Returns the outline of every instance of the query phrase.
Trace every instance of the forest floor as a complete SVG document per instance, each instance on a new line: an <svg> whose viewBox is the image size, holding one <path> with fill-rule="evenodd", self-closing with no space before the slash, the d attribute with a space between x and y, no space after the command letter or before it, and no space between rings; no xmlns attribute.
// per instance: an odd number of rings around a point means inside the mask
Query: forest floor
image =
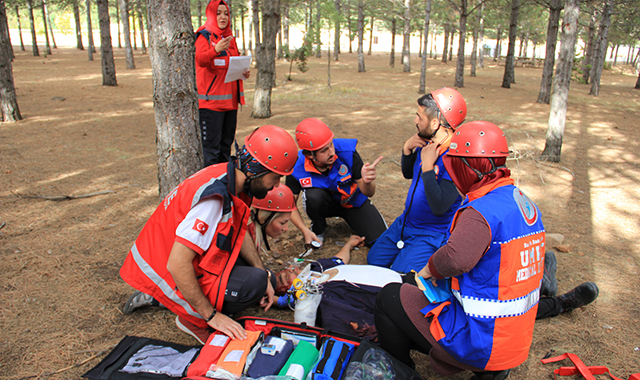
<svg viewBox="0 0 640 380"><path fill-rule="evenodd" d="M148 56L136 55L136 70L125 70L124 50L115 49L118 87L102 87L100 56L90 63L84 50L58 49L44 59L17 50L13 70L23 122L0 124L0 379L53 378L77 378L93 366L127 334L195 345L196 341L176 328L171 311L148 308L124 316L121 308L133 290L117 274L135 238L159 202L157 176L151 70ZM465 86L459 90L468 102L468 120L488 120L504 129L515 154L508 164L517 183L540 207L547 232L564 235L563 252L558 252L559 292L565 292L585 281L596 281L601 295L593 304L536 324L529 359L512 372L511 379L551 379L559 364L542 365L539 360L552 348L556 353L573 352L588 365L607 366L613 374L624 379L640 370L640 240L640 154L639 143L640 91L633 89L637 75L621 65L603 73L600 97L588 96L589 86L572 82L561 163L550 164L537 161L544 145L550 106L536 103L541 73L539 68L516 68L516 83L509 89L500 88L504 68L487 59L475 78L466 69ZM409 182L402 177L398 160L403 142L413 134L420 63L419 57L412 57L412 73L404 73L398 56L395 69L388 66L388 54L365 56L367 73L357 73L357 54L342 53L339 62L331 62L331 89L327 85L327 55L310 59L307 73L294 71L291 82L284 79L290 64L281 60L277 65L277 86L272 93L272 117L267 120L250 119L255 72L245 86L249 104L239 112L237 137L242 138L259 125L276 124L292 133L302 118L319 117L340 137L359 138L359 152L366 161L385 156L378 168L377 192L373 200L389 224L402 212ZM292 229L276 242L273 257L264 257L272 268L303 251L300 232ZM455 64L428 60L427 89L453 85ZM344 222L332 219L325 244L315 257L330 257L350 234ZM294 320L292 311L275 310L265 313L256 307L243 314ZM420 372L428 379L437 379L423 355L416 355ZM352 263L365 263L366 248L354 251ZM84 198L55 201L43 197L78 196L108 192ZM453 378L468 379L469 372Z"/></svg>

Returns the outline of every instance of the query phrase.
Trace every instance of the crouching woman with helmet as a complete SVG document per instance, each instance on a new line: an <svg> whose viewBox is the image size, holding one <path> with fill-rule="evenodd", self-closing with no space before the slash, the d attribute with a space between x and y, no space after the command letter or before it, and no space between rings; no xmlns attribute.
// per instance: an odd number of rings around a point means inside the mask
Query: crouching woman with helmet
<svg viewBox="0 0 640 380"><path fill-rule="evenodd" d="M249 231L252 236L258 250L266 251L270 251L270 247L268 241L267 236L276 239L284 232L288 230L288 224L291 219L291 213L296 209L295 200L292 191L285 185L282 184L268 192L266 197L262 199L254 198L251 207L251 216L249 226Z"/></svg>
<svg viewBox="0 0 640 380"><path fill-rule="evenodd" d="M492 123L477 121L464 124L458 128L452 139L449 152L444 158L444 164L454 183L465 199L453 219L447 244L436 251L418 275L430 281L451 278L451 296L444 302L430 303L418 287L406 284L391 284L382 289L376 300L375 322L382 347L406 364L413 366L409 353L413 348L430 355L431 368L440 375L445 376L468 370L475 372L472 379L486 380L507 378L511 369L524 362L528 356L539 303L545 256L545 233L539 209L514 183L505 164L509 152L506 138L502 130Z"/></svg>

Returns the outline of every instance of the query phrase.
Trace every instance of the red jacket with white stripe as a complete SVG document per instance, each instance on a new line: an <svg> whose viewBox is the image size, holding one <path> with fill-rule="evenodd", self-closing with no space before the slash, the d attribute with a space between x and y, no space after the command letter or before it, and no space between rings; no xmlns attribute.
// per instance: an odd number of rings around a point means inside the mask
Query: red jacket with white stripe
<svg viewBox="0 0 640 380"><path fill-rule="evenodd" d="M238 80L227 83L224 82L229 65L230 56L239 56L239 52L236 44L235 38L232 38L228 49L219 53L216 52L211 42L215 43L221 40L224 36L218 36L207 31L203 26L196 33L195 52L196 76L199 104L199 109L209 109L215 111L228 111L238 109L238 104L245 104L242 80Z"/></svg>
<svg viewBox="0 0 640 380"><path fill-rule="evenodd" d="M204 294L217 310L222 310L225 292L229 275L238 257L246 231L250 213L248 205L251 201L245 194L235 195L235 170L232 162L205 167L181 183L166 197L146 223L130 251L120 271L120 275L129 285L151 296L178 315L199 326L206 327L204 317L198 314L184 298L167 268L167 264L172 247L177 241L199 252L192 244L176 236L176 229L191 209L202 199L217 197L222 200L222 217L217 226L210 248L194 258L193 265L198 282ZM204 227L196 223L193 228L201 232Z"/></svg>

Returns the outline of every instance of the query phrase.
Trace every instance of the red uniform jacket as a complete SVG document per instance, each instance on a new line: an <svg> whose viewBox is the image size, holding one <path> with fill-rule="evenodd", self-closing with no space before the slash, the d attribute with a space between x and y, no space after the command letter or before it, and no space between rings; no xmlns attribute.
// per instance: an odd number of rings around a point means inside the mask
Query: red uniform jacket
<svg viewBox="0 0 640 380"><path fill-rule="evenodd" d="M204 317L197 313L184 298L167 268L167 264L173 243L177 241L199 252L199 248L176 236L176 228L182 222L189 211L202 199L214 197L220 198L223 205L222 218L218 224L210 248L194 258L193 265L199 284L204 294L217 310L222 310L225 292L229 275L237 259L247 228L247 223L250 213L248 205L251 201L246 195L241 194L242 199L235 195L235 170L232 162L205 167L184 181L167 196L148 220L130 251L120 271L121 277L133 287L153 297L176 314L201 327L207 327ZM193 228L198 229L209 228L196 223Z"/></svg>

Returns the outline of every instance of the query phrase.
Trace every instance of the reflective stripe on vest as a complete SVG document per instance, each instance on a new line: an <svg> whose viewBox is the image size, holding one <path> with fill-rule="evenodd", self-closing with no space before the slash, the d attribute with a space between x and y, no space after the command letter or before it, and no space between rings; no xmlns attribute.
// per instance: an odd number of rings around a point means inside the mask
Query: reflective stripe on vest
<svg viewBox="0 0 640 380"><path fill-rule="evenodd" d="M201 315L194 311L187 301L179 297L168 283L161 277L154 270L144 259L140 254L137 248L136 244L134 244L131 250L134 259L140 270L161 289L164 294L175 303L183 307L188 314L197 318L204 319Z"/></svg>
<svg viewBox="0 0 640 380"><path fill-rule="evenodd" d="M218 95L200 95L199 93L198 98L199 100L203 100L207 101L214 100L228 100L232 99L233 95L232 94Z"/></svg>
<svg viewBox="0 0 640 380"><path fill-rule="evenodd" d="M221 175L215 178L212 178L207 182L200 186L200 187L195 193L192 200L191 207L192 208L199 202L200 202L203 192L211 185L217 181L220 180L226 176L227 176L227 172L226 172Z"/></svg>
<svg viewBox="0 0 640 380"><path fill-rule="evenodd" d="M524 314L537 304L539 300L539 288L525 296L510 300L503 300L481 299L476 297L462 296L458 290L452 290L453 294L462 306L467 315L477 318L499 318L519 316Z"/></svg>

